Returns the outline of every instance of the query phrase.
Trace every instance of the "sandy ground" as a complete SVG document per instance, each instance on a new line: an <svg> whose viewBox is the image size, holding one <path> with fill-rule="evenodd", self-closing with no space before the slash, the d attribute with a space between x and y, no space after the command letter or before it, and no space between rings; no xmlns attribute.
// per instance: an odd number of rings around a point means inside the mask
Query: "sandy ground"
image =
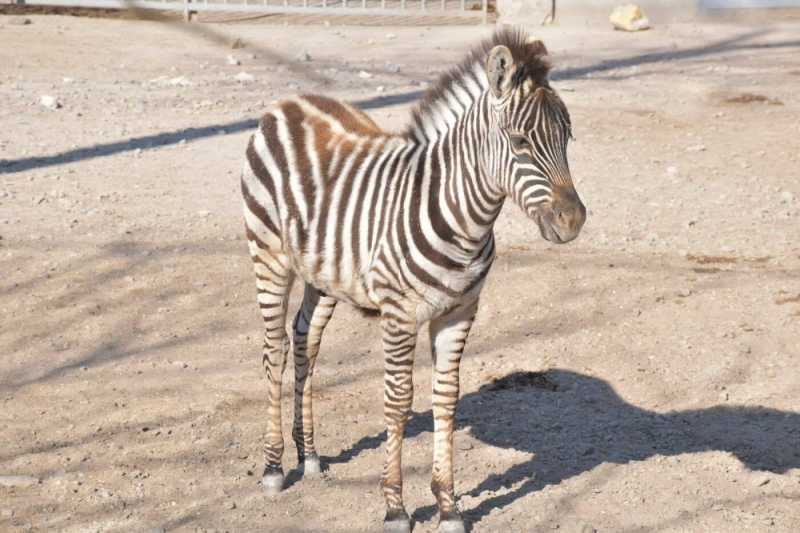
<svg viewBox="0 0 800 533"><path fill-rule="evenodd" d="M289 487L274 500L261 495L266 392L253 276L244 238L237 178L254 121L280 96L313 90L359 102L386 128L400 128L423 88L490 28L213 25L172 26L151 22L32 16L32 25L0 24L0 476L29 475L41 480L32 486L0 487L0 531L381 531L384 504L377 484L383 460L382 365L377 324L341 305L327 330L315 380L316 438L328 473L313 481L298 478L291 443L285 459ZM800 22L771 25L676 25L632 35L601 28L548 28L536 30L553 52L554 81L571 111L576 139L570 146L570 166L590 215L580 238L566 246L549 245L512 204L496 224L499 251L464 358L455 458L458 503L475 532L796 531L800 520L800 91ZM436 509L429 488L431 447L430 360L425 339L417 349L415 415L407 427L404 467L406 503L418 531L436 531ZM60 109L44 108L41 95L57 97ZM229 37L240 37L246 48L230 50ZM290 402L286 395L285 436L289 436ZM312 61L293 59L304 48ZM242 71L253 81L236 81Z"/></svg>

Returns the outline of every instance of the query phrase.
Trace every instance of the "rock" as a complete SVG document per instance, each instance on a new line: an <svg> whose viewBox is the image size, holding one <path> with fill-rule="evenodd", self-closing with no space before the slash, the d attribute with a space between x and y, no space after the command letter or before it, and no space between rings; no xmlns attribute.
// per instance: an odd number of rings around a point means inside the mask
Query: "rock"
<svg viewBox="0 0 800 533"><path fill-rule="evenodd" d="M174 361L172 364L179 367L180 368L187 368L188 365L185 362L181 361Z"/></svg>
<svg viewBox="0 0 800 533"><path fill-rule="evenodd" d="M7 23L11 25L30 25L32 21L28 18L24 17L13 17L9 19L8 18Z"/></svg>
<svg viewBox="0 0 800 533"><path fill-rule="evenodd" d="M41 480L37 477L21 475L15 476L0 476L0 484L9 487L26 487L38 484Z"/></svg>
<svg viewBox="0 0 800 533"><path fill-rule="evenodd" d="M1 515L5 517L12 517L14 514L13 510L9 509L4 509L0 512L0 516Z"/></svg>
<svg viewBox="0 0 800 533"><path fill-rule="evenodd" d="M208 217L211 213L211 211L209 210L201 210L197 212L200 217Z"/></svg>
<svg viewBox="0 0 800 533"><path fill-rule="evenodd" d="M609 19L615 29L633 32L647 29L649 26L649 20L642 10L636 4L622 4L614 9Z"/></svg>
<svg viewBox="0 0 800 533"><path fill-rule="evenodd" d="M585 523L581 526L580 533L596 533L597 531L595 527L589 523Z"/></svg>
<svg viewBox="0 0 800 533"><path fill-rule="evenodd" d="M62 107L60 103L57 98L49 95L42 95L40 98L40 103L41 105L50 109L58 109Z"/></svg>
<svg viewBox="0 0 800 533"><path fill-rule="evenodd" d="M667 173L673 175L674 175L678 174L678 170L676 167L672 166L671 166L667 168Z"/></svg>
<svg viewBox="0 0 800 533"><path fill-rule="evenodd" d="M242 71L233 78L238 82L243 83L255 82L255 78L254 76L243 71Z"/></svg>
<svg viewBox="0 0 800 533"><path fill-rule="evenodd" d="M704 151L706 150L706 146L702 144L688 147L686 150L688 152L697 152Z"/></svg>
<svg viewBox="0 0 800 533"><path fill-rule="evenodd" d="M793 194L789 191L785 190L781 192L781 201L784 203L792 203L794 199L794 198Z"/></svg>
<svg viewBox="0 0 800 533"><path fill-rule="evenodd" d="M233 49L237 49L244 48L244 44L241 38L235 37L231 37L230 40L230 47Z"/></svg>
<svg viewBox="0 0 800 533"><path fill-rule="evenodd" d="M398 65L393 64L389 64L386 69L387 74L388 73L393 74L399 73L400 69Z"/></svg>
<svg viewBox="0 0 800 533"><path fill-rule="evenodd" d="M224 505L225 509L230 510L236 509L236 505L235 502L231 501L227 501Z"/></svg>
<svg viewBox="0 0 800 533"><path fill-rule="evenodd" d="M311 57L305 49L304 48L296 57L296 59L301 62L306 62L311 61Z"/></svg>
<svg viewBox="0 0 800 533"><path fill-rule="evenodd" d="M594 452L594 448L590 445L586 443L582 443L577 446L577 450L580 455L586 456L591 454Z"/></svg>
<svg viewBox="0 0 800 533"><path fill-rule="evenodd" d="M383 86L377 86L376 88L376 92L381 93L383 93L385 89L385 87Z"/></svg>
<svg viewBox="0 0 800 533"><path fill-rule="evenodd" d="M685 298L691 295L692 293L691 289L686 288L679 291L678 295L683 298Z"/></svg>
<svg viewBox="0 0 800 533"><path fill-rule="evenodd" d="M240 65L239 59L238 61L235 56L231 55L228 55L226 59L228 65L235 66Z"/></svg>
<svg viewBox="0 0 800 533"><path fill-rule="evenodd" d="M385 38L389 40L396 39L396 35L392 33L388 33Z"/></svg>
<svg viewBox="0 0 800 533"><path fill-rule="evenodd" d="M457 441L457 445L458 449L463 450L468 450L473 449L474 446L473 446L472 442L467 439L462 438Z"/></svg>
<svg viewBox="0 0 800 533"><path fill-rule="evenodd" d="M363 70L358 73L358 77L362 79L367 79L372 78L372 74Z"/></svg>
<svg viewBox="0 0 800 533"><path fill-rule="evenodd" d="M148 529L146 533L165 533L165 531L164 527L159 525Z"/></svg>

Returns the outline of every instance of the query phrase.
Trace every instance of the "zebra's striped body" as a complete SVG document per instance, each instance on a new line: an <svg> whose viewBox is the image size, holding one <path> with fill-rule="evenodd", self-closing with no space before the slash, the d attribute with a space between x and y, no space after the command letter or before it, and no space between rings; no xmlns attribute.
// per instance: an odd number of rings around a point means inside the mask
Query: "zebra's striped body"
<svg viewBox="0 0 800 533"><path fill-rule="evenodd" d="M311 377L321 335L338 300L380 314L385 361L385 415L388 424L387 463L380 483L387 500L386 530L407 531L411 526L402 502L400 463L403 426L410 412L412 396L411 375L417 332L429 320L434 361L433 404L435 427L432 489L439 503L442 531L464 531L455 503L451 464L453 419L458 395L458 371L461 354L477 308L478 296L495 255L492 227L506 197L510 197L538 223L544 238L565 243L578 235L586 213L572 186L566 161L569 122L565 107L547 84L546 50L540 42L527 43L521 33L505 31L475 49L460 67L443 78L415 113L412 126L403 134L387 134L358 109L322 96L288 98L263 118L249 145L242 180L248 240L256 271L260 305L265 324L264 362L269 378L269 422L266 442L267 468L262 482L269 493L281 490L283 441L280 428L280 385L290 344L285 331L286 304L295 274L305 281L305 298L294 324L294 351L296 374L294 437L301 466L307 475L320 471L314 446L311 410Z"/></svg>

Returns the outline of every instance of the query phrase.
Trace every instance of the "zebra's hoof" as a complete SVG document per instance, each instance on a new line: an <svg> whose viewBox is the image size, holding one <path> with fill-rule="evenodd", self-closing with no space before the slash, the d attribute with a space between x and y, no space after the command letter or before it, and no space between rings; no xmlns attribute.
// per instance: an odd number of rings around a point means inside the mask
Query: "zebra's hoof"
<svg viewBox="0 0 800 533"><path fill-rule="evenodd" d="M465 533L465 526L463 521L459 520L448 520L444 521L440 521L438 528L439 533Z"/></svg>
<svg viewBox="0 0 800 533"><path fill-rule="evenodd" d="M301 470L304 477L318 477L321 473L321 466L319 458L313 458L307 457L300 466L300 470Z"/></svg>
<svg viewBox="0 0 800 533"><path fill-rule="evenodd" d="M283 490L284 482L284 478L283 474L270 474L262 476L262 489L265 494L270 495L274 495L278 494Z"/></svg>
<svg viewBox="0 0 800 533"><path fill-rule="evenodd" d="M410 519L401 519L389 521L384 521L385 529L385 533L411 533L411 523Z"/></svg>

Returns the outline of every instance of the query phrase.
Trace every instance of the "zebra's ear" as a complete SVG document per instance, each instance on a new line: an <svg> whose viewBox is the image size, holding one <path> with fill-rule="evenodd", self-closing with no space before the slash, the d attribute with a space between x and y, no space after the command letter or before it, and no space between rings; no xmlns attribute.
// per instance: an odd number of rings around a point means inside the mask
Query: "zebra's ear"
<svg viewBox="0 0 800 533"><path fill-rule="evenodd" d="M498 45L489 52L486 62L486 71L491 92L498 98L506 94L511 90L513 73L515 72L515 66L513 58L510 51L506 46Z"/></svg>

